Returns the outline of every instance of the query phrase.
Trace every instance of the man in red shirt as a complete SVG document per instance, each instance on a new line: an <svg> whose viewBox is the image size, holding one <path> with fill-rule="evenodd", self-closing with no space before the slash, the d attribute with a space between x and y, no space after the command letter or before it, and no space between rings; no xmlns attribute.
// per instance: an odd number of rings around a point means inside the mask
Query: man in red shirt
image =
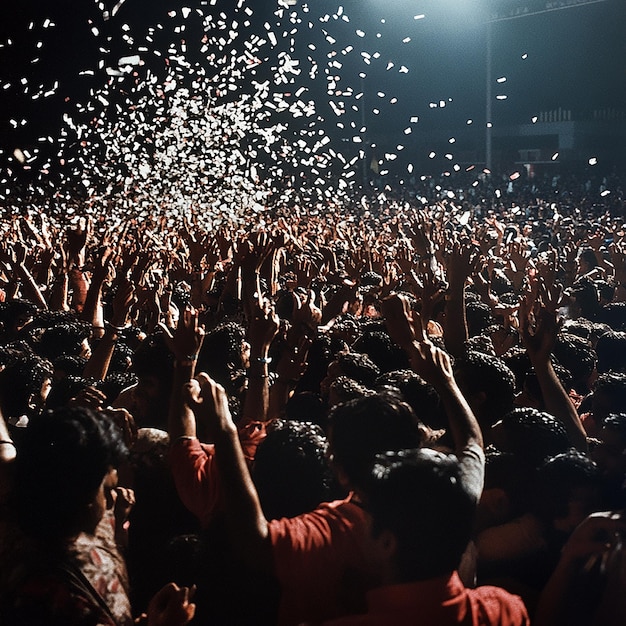
<svg viewBox="0 0 626 626"><path fill-rule="evenodd" d="M370 532L367 539L373 563L377 564L379 584L367 593L367 613L349 616L326 622L326 626L408 626L419 623L425 626L496 626L525 626L530 623L522 600L497 587L465 588L456 571L471 534L476 503L463 482L457 457L425 448L380 454L371 473L371 480L368 486L368 510L371 516Z"/></svg>
<svg viewBox="0 0 626 626"><path fill-rule="evenodd" d="M229 528L242 556L252 565L274 573L281 584L282 595L279 624L315 623L365 610L365 591L376 582L377 564L371 562L366 487L370 467L376 454L389 450L420 447L419 421L407 404L393 397L377 395L353 401L337 407L330 419L329 444L336 473L339 479L351 492L347 499L321 505L314 511L289 519L266 521L248 470L223 388L203 373L186 385L187 401L198 419L209 425L215 446L215 461L220 474L221 493ZM449 357L427 340L424 334L406 330L402 344L409 354L414 370L437 389L447 416L459 467L459 479L474 502L478 501L482 490L484 467L481 432L473 415L455 382ZM392 319L396 329L408 323L402 310Z"/></svg>

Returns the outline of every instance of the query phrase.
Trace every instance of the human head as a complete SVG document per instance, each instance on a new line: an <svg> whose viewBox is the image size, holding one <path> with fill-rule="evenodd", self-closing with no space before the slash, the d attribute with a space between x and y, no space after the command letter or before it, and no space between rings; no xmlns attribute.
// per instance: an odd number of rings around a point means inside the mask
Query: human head
<svg viewBox="0 0 626 626"><path fill-rule="evenodd" d="M572 384L575 390L579 393L585 394L589 392L593 376L597 361L597 356L589 341L575 335L564 333L559 333L554 349L554 355L560 364L564 366L572 375Z"/></svg>
<svg viewBox="0 0 626 626"><path fill-rule="evenodd" d="M590 455L596 463L603 477L605 490L610 508L624 508L624 485L626 477L626 413L612 413L606 417L599 433L599 441L592 449Z"/></svg>
<svg viewBox="0 0 626 626"><path fill-rule="evenodd" d="M40 411L44 404L48 394L53 373L53 368L50 362L34 354L22 354L0 372L0 387L3 391L1 396L2 410L6 418L16 418L24 415L31 417Z"/></svg>
<svg viewBox="0 0 626 626"><path fill-rule="evenodd" d="M451 573L457 568L470 538L477 503L464 487L457 458L453 455L447 455L428 448L406 450L386 452L377 456L370 474L370 481L367 488L367 507L372 517L372 532L375 539L388 532L393 537L389 553L392 564L394 582L399 583L426 580Z"/></svg>
<svg viewBox="0 0 626 626"><path fill-rule="evenodd" d="M126 451L120 431L110 418L84 407L72 407L46 412L32 419L25 431L17 457L15 478L18 520L23 530L33 537L55 540L69 538L82 531L92 532L104 513L102 497L106 495L104 481L123 459Z"/></svg>
<svg viewBox="0 0 626 626"><path fill-rule="evenodd" d="M354 488L359 488L367 480L371 463L375 455L384 451L404 449L408 447L418 447L423 442L417 417L409 405L390 389L335 406L331 411L329 417L329 441L334 465L341 475L342 479Z"/></svg>
<svg viewBox="0 0 626 626"><path fill-rule="evenodd" d="M245 340L245 329L240 324L233 322L226 322L207 332L205 336L198 360L198 370L207 372L211 377L225 387L226 391L233 392L233 377L235 372L244 370L248 364L249 354L246 354L246 348L249 352L249 345Z"/></svg>
<svg viewBox="0 0 626 626"><path fill-rule="evenodd" d="M588 247L584 247L580 249L576 259L578 266L578 274L583 275L593 270L598 264L596 256L593 248Z"/></svg>
<svg viewBox="0 0 626 626"><path fill-rule="evenodd" d="M609 414L622 412L626 406L626 373L616 372L607 372L600 375L595 383L591 401L593 417L595 422L600 425Z"/></svg>
<svg viewBox="0 0 626 626"><path fill-rule="evenodd" d="M332 472L327 460L327 440L320 427L312 423L277 420L268 428L267 435L257 448L252 475L265 515L269 519L296 516L314 509L319 503L330 499L332 480Z"/></svg>
<svg viewBox="0 0 626 626"><path fill-rule="evenodd" d="M10 339L14 338L19 331L30 322L37 311L38 307L30 301L21 299L14 299L7 302L0 303L0 328L4 337Z"/></svg>
<svg viewBox="0 0 626 626"><path fill-rule="evenodd" d="M133 355L131 370L137 377L138 381L135 390L135 397L142 408L136 410L142 414L134 415L140 426L164 427L167 417L169 398L173 384L174 358L165 341L164 335L156 332L143 340Z"/></svg>
<svg viewBox="0 0 626 626"><path fill-rule="evenodd" d="M430 428L437 429L443 428L448 424L442 411L439 396L435 388L413 371L409 369L399 369L381 375L376 381L376 389L381 390L386 387L392 387L398 390L405 401L411 406L421 422Z"/></svg>
<svg viewBox="0 0 626 626"><path fill-rule="evenodd" d="M374 392L356 381L346 376L341 375L333 380L329 387L327 401L329 407L354 399L373 394Z"/></svg>
<svg viewBox="0 0 626 626"><path fill-rule="evenodd" d="M611 370L621 372L626 372L626 333L614 331L610 331L602 335L598 340L595 347L597 356L597 370L600 375Z"/></svg>
<svg viewBox="0 0 626 626"><path fill-rule="evenodd" d="M380 370L382 372L388 372L405 366L408 367L408 361L405 352L393 344L387 332L383 330L367 330L356 341L352 347L355 351L360 352L368 356Z"/></svg>
<svg viewBox="0 0 626 626"><path fill-rule="evenodd" d="M319 395L313 392L304 391L295 393L288 399L285 408L285 419L290 420L308 422L312 422L320 426L324 429L326 428L327 415L326 406Z"/></svg>
<svg viewBox="0 0 626 626"><path fill-rule="evenodd" d="M613 330L622 331L626 330L626 302L610 302L602 307L598 315L598 320L605 323L610 326Z"/></svg>
<svg viewBox="0 0 626 626"><path fill-rule="evenodd" d="M455 360L455 377L460 388L487 436L490 427L512 408L515 389L515 377L512 371L507 367L502 359L470 350L462 359Z"/></svg>
<svg viewBox="0 0 626 626"><path fill-rule="evenodd" d="M91 328L89 324L82 322L76 321L57 325L49 328L44 331L40 338L38 346L38 352L46 358L52 361L62 355L84 356L88 358L91 353L89 342L91 334Z"/></svg>
<svg viewBox="0 0 626 626"><path fill-rule="evenodd" d="M595 463L586 455L573 449L571 449L545 461L538 469L536 477L534 511L541 520L558 530L570 533L590 514L602 508L600 472Z"/></svg>
<svg viewBox="0 0 626 626"><path fill-rule="evenodd" d="M466 316L468 327L469 336L472 337L480 334L486 330L494 321L490 307L486 304L480 301L469 301L466 305Z"/></svg>
<svg viewBox="0 0 626 626"><path fill-rule="evenodd" d="M525 407L515 409L504 415L502 419L493 425L491 438L495 446L502 452L513 454L525 467L536 468L548 458L570 449L570 443L564 426L551 415L533 408Z"/></svg>

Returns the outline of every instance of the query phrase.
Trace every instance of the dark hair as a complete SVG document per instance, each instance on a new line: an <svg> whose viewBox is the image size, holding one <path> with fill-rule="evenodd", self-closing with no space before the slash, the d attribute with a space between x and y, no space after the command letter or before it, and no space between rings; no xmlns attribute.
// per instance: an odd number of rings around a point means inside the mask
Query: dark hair
<svg viewBox="0 0 626 626"><path fill-rule="evenodd" d="M523 387L525 377L528 371L532 368L532 364L525 348L515 346L510 348L501 357L509 369L514 373L516 386L516 391L521 391Z"/></svg>
<svg viewBox="0 0 626 626"><path fill-rule="evenodd" d="M2 395L3 409L6 417L16 417L24 414L32 416L30 404L32 397L36 398L40 395L45 381L52 378L53 372L52 363L34 354L25 354L15 359L16 360L0 372L0 388L4 390Z"/></svg>
<svg viewBox="0 0 626 626"><path fill-rule="evenodd" d="M131 370L139 377L153 376L161 381L168 393L171 387L171 383L173 375L174 357L167 345L163 334L159 333L155 333L145 338L134 353L132 359L132 365Z"/></svg>
<svg viewBox="0 0 626 626"><path fill-rule="evenodd" d="M356 352L341 352L334 356L343 373L348 377L364 385L369 388L372 388L377 377L380 373L380 369L376 365L367 355Z"/></svg>
<svg viewBox="0 0 626 626"><path fill-rule="evenodd" d="M510 452L529 467L538 467L547 458L566 451L570 448L570 443L565 427L550 414L530 407L521 407L507 413L501 420L501 427L505 434L505 443L503 452Z"/></svg>
<svg viewBox="0 0 626 626"><path fill-rule="evenodd" d="M523 386L530 397L536 400L543 409L545 403L543 395L535 370L532 369L526 373ZM559 381L565 390L571 389L572 385L572 379L571 375L567 369L557 363L555 363L553 367Z"/></svg>
<svg viewBox="0 0 626 626"><path fill-rule="evenodd" d="M626 373L616 372L608 372L599 375L595 383L592 399L592 405L595 422L600 422L611 413L618 413L624 410L626 406ZM602 393L603 400L601 408L595 400Z"/></svg>
<svg viewBox="0 0 626 626"><path fill-rule="evenodd" d="M624 442L626 448L626 413L622 412L623 413L612 413L607 416L603 422L603 427L608 430L618 433L618 434Z"/></svg>
<svg viewBox="0 0 626 626"><path fill-rule="evenodd" d="M614 330L622 331L626 330L626 302L610 302L601 309L598 315L598 321L604 322Z"/></svg>
<svg viewBox="0 0 626 626"><path fill-rule="evenodd" d="M598 373L603 373L610 370L622 372L626 370L626 333L614 331L610 331L602 335L598 340L596 345L597 363L597 367Z"/></svg>
<svg viewBox="0 0 626 626"><path fill-rule="evenodd" d="M537 470L535 490L536 494L534 512L543 520L548 523L568 515L569 503L576 489L587 486L600 490L601 482L600 473L596 464L586 455L573 449L571 449L547 460Z"/></svg>
<svg viewBox="0 0 626 626"><path fill-rule="evenodd" d="M82 348L82 342L90 337L91 333L91 328L89 324L85 322L75 322L71 323L65 323L46 329L40 338L38 348L36 348L41 355L51 360L53 360L62 355L80 355Z"/></svg>
<svg viewBox="0 0 626 626"><path fill-rule="evenodd" d="M568 291L570 295L574 300L576 305L580 308L580 314L585 318L589 320L595 320L599 314L601 310L598 291L594 282L586 278L582 278L575 281L574 285Z"/></svg>
<svg viewBox="0 0 626 626"><path fill-rule="evenodd" d="M505 414L513 405L515 389L515 377L513 373L506 365L502 359L474 351L470 351L461 359L457 359L455 363L455 369L461 376L461 389L466 396L481 392L485 392L485 400L478 415L479 421L487 425L493 424Z"/></svg>
<svg viewBox="0 0 626 626"><path fill-rule="evenodd" d="M402 369L389 372L381 375L376 381L376 387L379 391L387 387L392 387L400 392L401 396L412 408L420 421L431 428L438 429L446 426L447 422L441 408L439 396L435 388L413 371L408 369Z"/></svg>
<svg viewBox="0 0 626 626"><path fill-rule="evenodd" d="M398 583L430 579L450 573L457 568L470 538L476 507L475 499L465 489L457 458L426 448L387 452L378 456L370 475L370 483L367 489L367 505L373 519L373 533L375 537L385 530L392 531L398 544L394 563L398 573Z"/></svg>
<svg viewBox="0 0 626 626"><path fill-rule="evenodd" d="M290 420L312 422L320 426L325 430L327 417L326 405L318 393L304 391L293 394L287 401L285 408L285 419Z"/></svg>
<svg viewBox="0 0 626 626"><path fill-rule="evenodd" d="M233 322L227 322L220 325L208 332L205 337L198 360L198 371L205 371L214 379L224 386L226 390L232 393L234 389L232 382L234 373L243 368L242 351L245 334L245 329L240 324Z"/></svg>
<svg viewBox="0 0 626 626"><path fill-rule="evenodd" d="M577 392L582 393L588 393L589 389L588 384L588 380L594 369L596 364L597 358L596 352L588 341L575 335L564 333L558 335L554 350L554 355L560 364L564 366L571 374L573 378L572 384Z"/></svg>
<svg viewBox="0 0 626 626"><path fill-rule="evenodd" d="M332 472L326 458L327 444L326 438L320 427L312 423L277 420L268 429L267 436L257 448L252 474L265 515L269 519L285 517L293 517L312 510L319 504L330 499L332 481Z"/></svg>
<svg viewBox="0 0 626 626"><path fill-rule="evenodd" d="M118 339L115 344L107 372L116 372L123 373L128 372L133 361L134 351L128 344ZM99 339L91 342L92 350L95 350L102 339Z"/></svg>
<svg viewBox="0 0 626 626"><path fill-rule="evenodd" d="M391 450L400 450L409 447L418 447L422 443L418 420L413 410L396 392L388 391L357 399L335 406L331 411L329 417L331 447L335 462L344 470L353 486L361 486L367 478L371 464L376 454Z"/></svg>
<svg viewBox="0 0 626 626"><path fill-rule="evenodd" d="M0 303L0 322L4 334L9 335L15 332L15 326L20 320L34 316L38 309L37 305L27 300L19 299L13 299L6 302Z"/></svg>
<svg viewBox="0 0 626 626"><path fill-rule="evenodd" d="M405 352L395 345L387 333L381 330L372 330L366 332L356 340L352 347L355 351L360 352L366 355L371 359L381 372L387 372L404 367L409 367L408 359Z"/></svg>
<svg viewBox="0 0 626 626"><path fill-rule="evenodd" d="M320 391L320 383L326 376L329 363L333 360L335 354L345 348L345 343L335 336L328 334L318 334L313 340L309 348L308 355L308 366L305 371L296 388L297 391L311 391L317 393Z"/></svg>
<svg viewBox="0 0 626 626"><path fill-rule="evenodd" d="M471 337L478 335L485 331L494 321L490 307L486 304L480 301L469 301L466 305L466 317L469 335Z"/></svg>
<svg viewBox="0 0 626 626"><path fill-rule="evenodd" d="M579 250L578 258L587 263L591 269L595 268L598 264L595 252L594 252L593 248L589 247L584 247Z"/></svg>
<svg viewBox="0 0 626 626"><path fill-rule="evenodd" d="M23 530L34 537L57 539L72 536L86 505L90 502L111 466L116 468L127 452L119 430L110 418L82 406L49 411L31 420L22 440L16 462L15 489L18 520Z"/></svg>
<svg viewBox="0 0 626 626"><path fill-rule="evenodd" d="M329 391L329 404L337 404L355 399L364 397L373 394L374 392L355 380L346 376L339 376L330 384ZM337 399L333 402L330 397L331 391Z"/></svg>
<svg viewBox="0 0 626 626"><path fill-rule="evenodd" d="M87 358L77 355L62 355L53 360L54 371L61 370L67 375L80 376L84 370L87 362Z"/></svg>

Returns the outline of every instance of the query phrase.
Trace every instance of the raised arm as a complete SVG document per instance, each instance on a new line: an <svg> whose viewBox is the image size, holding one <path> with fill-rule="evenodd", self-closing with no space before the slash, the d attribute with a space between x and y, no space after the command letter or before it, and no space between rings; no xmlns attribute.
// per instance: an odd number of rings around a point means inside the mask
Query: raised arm
<svg viewBox="0 0 626 626"><path fill-rule="evenodd" d="M528 294L521 300L519 313L521 337L534 369L541 389L546 410L564 425L573 446L586 453L588 447L586 434L574 404L555 373L550 357L553 350L558 332L557 310L561 288L553 286L548 287L543 283L539 286L538 297L534 298L532 294ZM536 320L534 324L530 324L532 319Z"/></svg>
<svg viewBox="0 0 626 626"><path fill-rule="evenodd" d="M223 388L206 374L200 373L195 380L185 385L187 400L197 419L211 426L211 438L215 445L215 455L220 478L220 484L225 513L228 520L228 527L231 532L238 550L250 565L269 571L271 567L271 547L269 541L268 526L239 441L237 430L230 413L226 393Z"/></svg>
<svg viewBox="0 0 626 626"><path fill-rule="evenodd" d="M455 242L448 260L447 275L449 285L446 300L444 324L444 338L447 350L454 356L461 356L465 349L465 343L468 338L468 331L466 317L464 294L466 280L480 261L480 253L477 247L467 242Z"/></svg>
<svg viewBox="0 0 626 626"><path fill-rule="evenodd" d="M593 514L587 518L575 529L562 551L560 560L543 590L539 600L533 623L537 626L565 626L569 623L572 594L584 592L585 588L580 585L581 576L599 565L608 578L607 585L599 607L586 606L590 609L597 608L596 619L591 623L605 626L623 624L626 613L624 598L623 538L626 533L626 522L621 513L602 512ZM612 571L610 560L615 554L622 562L618 572ZM611 594L611 585L617 581L619 585L617 594ZM589 593L589 602L596 600L593 593ZM602 614L602 620L598 621L598 613Z"/></svg>
<svg viewBox="0 0 626 626"><path fill-rule="evenodd" d="M129 314L131 306L135 302L134 287L128 279L123 279L119 284L113 300L113 315L111 321L107 324L103 335L88 361L83 372L83 377L103 380L106 376L119 334L129 323Z"/></svg>
<svg viewBox="0 0 626 626"><path fill-rule="evenodd" d="M269 349L272 341L278 331L279 325L279 319L275 312L273 307L267 299L257 298L253 306L248 328L248 339L251 347L250 352L250 366L248 372L248 388L244 402L243 413L244 420L267 421L269 412Z"/></svg>
<svg viewBox="0 0 626 626"><path fill-rule="evenodd" d="M177 327L173 334L162 323L161 328L168 338L168 344L175 357L174 379L168 417L168 430L172 444L181 437L192 438L197 436L196 427L196 420L184 397L184 386L193 378L198 355L204 339L204 330L198 323L198 311L192 308L186 308L181 314Z"/></svg>
<svg viewBox="0 0 626 626"><path fill-rule="evenodd" d="M461 464L468 490L478 499L482 491L484 476L483 438L479 425L468 404L458 387L453 375L450 357L443 351L435 346L428 340L419 315L410 309L408 301L401 296L395 295L383 301L383 313L391 336L407 353L414 371L435 387L440 397L446 414L456 453Z"/></svg>

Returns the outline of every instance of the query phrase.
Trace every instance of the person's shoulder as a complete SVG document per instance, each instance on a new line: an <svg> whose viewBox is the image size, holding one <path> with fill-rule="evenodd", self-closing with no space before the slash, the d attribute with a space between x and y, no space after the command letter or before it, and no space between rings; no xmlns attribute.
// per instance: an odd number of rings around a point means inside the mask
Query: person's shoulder
<svg viewBox="0 0 626 626"><path fill-rule="evenodd" d="M346 533L350 534L361 528L366 528L367 524L364 523L368 516L367 512L349 496L345 499L322 503L312 511L290 518L283 518L276 520L271 520L269 524L270 533L273 538L281 535L294 533L299 535L306 532L323 535L328 537Z"/></svg>

